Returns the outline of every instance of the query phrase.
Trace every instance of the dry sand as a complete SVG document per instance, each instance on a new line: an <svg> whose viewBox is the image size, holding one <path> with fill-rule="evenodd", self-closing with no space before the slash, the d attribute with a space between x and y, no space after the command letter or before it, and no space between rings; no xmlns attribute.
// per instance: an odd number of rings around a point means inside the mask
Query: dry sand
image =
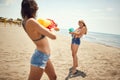
<svg viewBox="0 0 120 80"><path fill-rule="evenodd" d="M7 27L3 27L3 24L0 24L0 80L27 80L29 72L30 64L30 58L33 52L34 52L35 46L31 40L29 38L22 28L23 27L13 26L7 25ZM116 48L108 46L103 45L101 44L93 43L85 41L82 40L82 42L79 48L78 54L79 64L78 70L79 70L82 72L80 76L68 79L66 79L67 80L120 80L120 48ZM69 70L69 69L72 65L72 61L71 52L70 48L71 38L69 37L58 35L56 40L49 40L51 48L51 59L55 68L57 75L57 80L65 80L66 77L68 76ZM46 74L44 74L41 80L48 80L48 78Z"/></svg>

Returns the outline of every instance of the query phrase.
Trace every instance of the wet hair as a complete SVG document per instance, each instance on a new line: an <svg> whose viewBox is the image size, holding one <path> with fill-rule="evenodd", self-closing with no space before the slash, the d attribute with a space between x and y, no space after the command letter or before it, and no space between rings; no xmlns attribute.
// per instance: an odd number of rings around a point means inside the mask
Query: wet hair
<svg viewBox="0 0 120 80"><path fill-rule="evenodd" d="M79 20L78 23L82 23L85 28L86 26L86 30L85 34L87 34L87 27L84 21L83 20Z"/></svg>
<svg viewBox="0 0 120 80"><path fill-rule="evenodd" d="M37 4L35 1L36 0L23 0L21 4L21 15L24 20L25 17L30 18L35 18L36 17L36 13L38 9Z"/></svg>

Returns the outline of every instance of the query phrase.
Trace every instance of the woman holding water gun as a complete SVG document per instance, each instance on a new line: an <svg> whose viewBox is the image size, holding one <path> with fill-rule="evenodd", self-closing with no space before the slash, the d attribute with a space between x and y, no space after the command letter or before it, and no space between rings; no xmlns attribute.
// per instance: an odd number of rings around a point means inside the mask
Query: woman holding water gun
<svg viewBox="0 0 120 80"><path fill-rule="evenodd" d="M70 70L71 76L75 76L77 74L78 70L77 71L78 64L78 60L77 53L79 46L81 42L80 40L83 35L86 34L87 34L87 29L86 25L83 20L79 20L78 23L79 27L77 29L73 31L73 28L69 29L69 33L72 35L72 39L71 48L73 60L73 65L71 69L70 67Z"/></svg>

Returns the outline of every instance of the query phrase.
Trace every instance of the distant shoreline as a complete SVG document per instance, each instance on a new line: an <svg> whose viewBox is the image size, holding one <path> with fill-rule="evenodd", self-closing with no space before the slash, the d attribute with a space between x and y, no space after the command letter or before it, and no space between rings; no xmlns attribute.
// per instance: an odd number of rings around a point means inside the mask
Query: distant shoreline
<svg viewBox="0 0 120 80"><path fill-rule="evenodd" d="M119 48L120 48L120 41L119 43L120 39L120 35L112 34L107 34L109 33L105 34L107 33L101 33L97 32L99 33L95 32L88 32L88 34L83 36L83 38L82 39L87 41L101 44L108 46ZM63 29L59 32L57 33L64 35L69 36L71 35L67 32L68 30L67 29Z"/></svg>

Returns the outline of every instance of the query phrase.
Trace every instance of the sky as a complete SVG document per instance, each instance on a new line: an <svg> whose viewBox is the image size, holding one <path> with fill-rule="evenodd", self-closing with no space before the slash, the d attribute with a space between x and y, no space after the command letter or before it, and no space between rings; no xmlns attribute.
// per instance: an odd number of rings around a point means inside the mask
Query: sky
<svg viewBox="0 0 120 80"><path fill-rule="evenodd" d="M38 5L39 9L37 13L37 18L49 18L55 20L55 21L61 29L67 29L72 28L70 27L77 28L78 26L78 20L84 20L85 24L86 23L88 30L88 31L97 32L106 33L115 34L119 34L120 36L120 8L119 10L120 4L120 0L36 0L36 1ZM0 0L0 17L13 18L13 19L20 18L21 18L20 9L21 11L21 1L23 0Z"/></svg>

